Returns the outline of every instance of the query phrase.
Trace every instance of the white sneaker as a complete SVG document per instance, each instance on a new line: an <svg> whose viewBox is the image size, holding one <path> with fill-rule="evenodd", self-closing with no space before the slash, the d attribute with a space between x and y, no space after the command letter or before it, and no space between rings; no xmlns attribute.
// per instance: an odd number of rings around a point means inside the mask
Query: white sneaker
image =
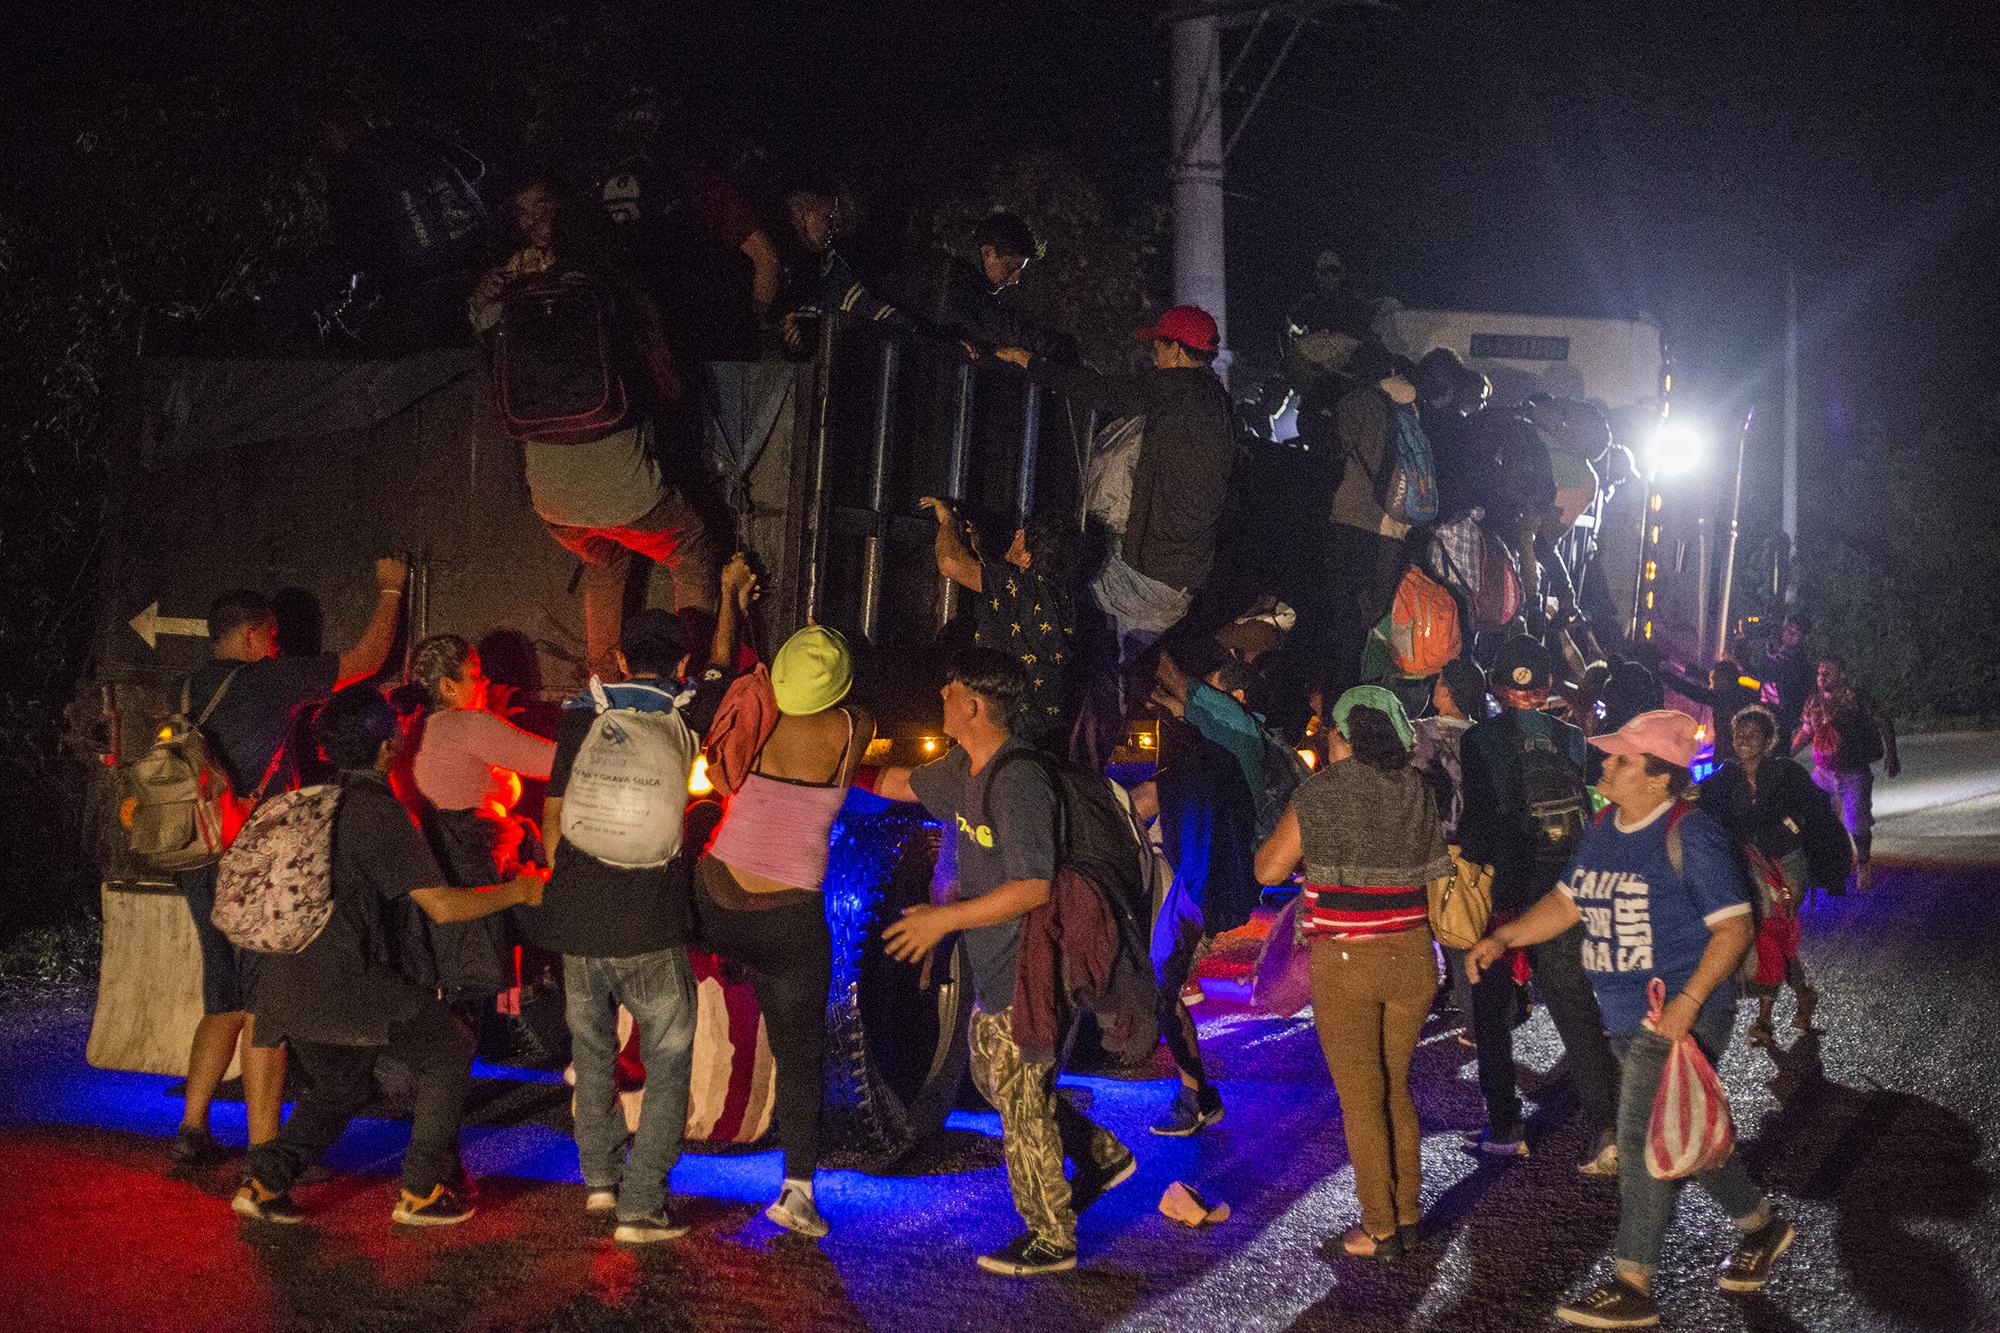
<svg viewBox="0 0 2000 1333"><path fill-rule="evenodd" d="M829 1226L817 1209L814 1200L800 1189L789 1187L783 1190L779 1198L765 1210L765 1216L781 1227L800 1235L814 1238L825 1237L829 1232Z"/></svg>
<svg viewBox="0 0 2000 1333"><path fill-rule="evenodd" d="M588 1193L584 1206L586 1214L601 1214L615 1211L617 1200L616 1192L612 1190L593 1190Z"/></svg>

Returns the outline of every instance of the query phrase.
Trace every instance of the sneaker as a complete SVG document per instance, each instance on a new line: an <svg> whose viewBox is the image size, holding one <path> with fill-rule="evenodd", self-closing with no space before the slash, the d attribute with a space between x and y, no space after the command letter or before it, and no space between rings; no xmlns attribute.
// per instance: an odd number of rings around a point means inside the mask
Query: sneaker
<svg viewBox="0 0 2000 1333"><path fill-rule="evenodd" d="M1619 1165L1619 1152L1616 1140L1607 1135L1601 1138L1595 1152L1578 1165L1579 1175L1595 1177L1617 1177Z"/></svg>
<svg viewBox="0 0 2000 1333"><path fill-rule="evenodd" d="M1464 1145L1468 1150L1487 1155L1514 1158L1526 1158L1531 1154L1523 1132L1518 1130L1509 1135L1499 1135L1489 1128L1467 1133L1463 1136Z"/></svg>
<svg viewBox="0 0 2000 1333"><path fill-rule="evenodd" d="M1777 1042L1773 1025L1763 1020L1754 1020L1745 1033L1748 1041L1752 1046L1771 1047Z"/></svg>
<svg viewBox="0 0 2000 1333"><path fill-rule="evenodd" d="M246 1219L285 1225L296 1224L303 1220L303 1213L287 1192L270 1190L254 1177L246 1177L231 1202L232 1211Z"/></svg>
<svg viewBox="0 0 2000 1333"><path fill-rule="evenodd" d="M1796 1228L1788 1221L1774 1213L1760 1229L1743 1236L1736 1250L1720 1270L1717 1284L1720 1289L1733 1292L1751 1292L1761 1289L1769 1279L1771 1268L1796 1239Z"/></svg>
<svg viewBox="0 0 2000 1333"><path fill-rule="evenodd" d="M1613 1329L1654 1327L1660 1323L1659 1309L1652 1297L1622 1279L1614 1278L1578 1299L1558 1307L1555 1313L1556 1319L1571 1325L1592 1328Z"/></svg>
<svg viewBox="0 0 2000 1333"><path fill-rule="evenodd" d="M1217 1123L1223 1118L1224 1108L1219 1094L1212 1088L1192 1090L1182 1085L1166 1117L1149 1127L1151 1134L1172 1137L1187 1137Z"/></svg>
<svg viewBox="0 0 2000 1333"><path fill-rule="evenodd" d="M1113 1189L1131 1179L1137 1169L1136 1157L1128 1150L1122 1158L1108 1166L1100 1167L1090 1164L1078 1164L1071 1185L1073 1211L1081 1214Z"/></svg>
<svg viewBox="0 0 2000 1333"><path fill-rule="evenodd" d="M588 1214L601 1214L614 1212L617 1204L617 1195L615 1190L605 1189L592 1189L587 1194L583 1210Z"/></svg>
<svg viewBox="0 0 2000 1333"><path fill-rule="evenodd" d="M665 1204L650 1216L633 1219L620 1218L613 1234L614 1241L625 1244L647 1244L675 1239L688 1233L691 1225L673 1220Z"/></svg>
<svg viewBox="0 0 2000 1333"><path fill-rule="evenodd" d="M1016 1277L1032 1276L1074 1270L1078 1256L1074 1245L1063 1247L1029 1232L1025 1232L1004 1247L977 1259L978 1266L987 1271L1005 1276Z"/></svg>
<svg viewBox="0 0 2000 1333"><path fill-rule="evenodd" d="M476 1211L476 1207L443 1183L438 1183L426 1195L419 1195L406 1188L400 1189L398 1202L392 1212L392 1220L399 1224L417 1226L435 1226L452 1225L468 1221Z"/></svg>
<svg viewBox="0 0 2000 1333"><path fill-rule="evenodd" d="M212 1165L224 1159L226 1152L205 1127L182 1125L169 1148L169 1156L174 1165L189 1168L199 1168Z"/></svg>
<svg viewBox="0 0 2000 1333"><path fill-rule="evenodd" d="M789 1231L812 1239L829 1235L830 1227L818 1210L814 1199L796 1186L788 1186L782 1190L779 1198L765 1210L765 1217Z"/></svg>

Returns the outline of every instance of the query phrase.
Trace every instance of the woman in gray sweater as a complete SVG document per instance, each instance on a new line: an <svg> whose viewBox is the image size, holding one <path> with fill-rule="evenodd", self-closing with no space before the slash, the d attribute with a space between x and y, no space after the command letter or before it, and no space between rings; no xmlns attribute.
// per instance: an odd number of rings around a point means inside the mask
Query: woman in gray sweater
<svg viewBox="0 0 2000 1333"><path fill-rule="evenodd" d="M1360 686L1346 691L1334 706L1328 765L1300 786L1280 824L1256 856L1259 883L1282 883L1303 859L1305 870L1299 931L1309 941L1313 1011L1322 1049L1338 1093L1362 1216L1341 1238L1347 1254L1393 1260L1414 1244L1420 1208L1420 1131L1407 1077L1410 1061L1437 986L1427 910L1427 885L1451 869L1430 785L1409 764L1412 728L1395 696L1376 686Z"/></svg>

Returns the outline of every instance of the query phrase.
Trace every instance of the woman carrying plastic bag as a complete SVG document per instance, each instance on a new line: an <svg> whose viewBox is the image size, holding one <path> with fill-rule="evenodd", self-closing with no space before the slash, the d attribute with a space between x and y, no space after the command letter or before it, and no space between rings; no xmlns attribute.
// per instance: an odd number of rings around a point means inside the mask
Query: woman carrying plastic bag
<svg viewBox="0 0 2000 1333"><path fill-rule="evenodd" d="M1471 975L1496 962L1506 950L1547 940L1581 919L1585 927L1581 954L1621 1066L1617 1135L1621 1211L1613 1278L1555 1311L1565 1323L1594 1328L1648 1328L1660 1322L1652 1292L1655 1269L1682 1179L1690 1175L1736 1223L1738 1244L1716 1279L1725 1291L1757 1291L1796 1235L1791 1224L1776 1214L1733 1151L1725 1101L1713 1070L1733 1031L1737 996L1733 977L1754 932L1748 890L1728 836L1712 817L1680 805L1690 785L1689 764L1703 740L1702 727L1685 713L1658 710L1641 714L1615 733L1590 738L1607 757L1598 790L1613 805L1586 831L1566 876L1525 914L1497 929L1467 955ZM1668 853L1670 828L1680 841L1680 856Z"/></svg>

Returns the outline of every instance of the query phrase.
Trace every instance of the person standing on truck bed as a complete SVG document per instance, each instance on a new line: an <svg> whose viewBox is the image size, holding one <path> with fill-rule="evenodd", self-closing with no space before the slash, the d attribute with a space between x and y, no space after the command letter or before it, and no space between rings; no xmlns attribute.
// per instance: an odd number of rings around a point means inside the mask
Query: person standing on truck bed
<svg viewBox="0 0 2000 1333"><path fill-rule="evenodd" d="M1076 1267L1076 1212L1134 1174L1137 1160L1116 1137L1087 1118L1055 1090L1056 1060L1030 1062L1014 1035L1013 1019L1023 917L1048 901L1057 867L1060 797L1045 763L1020 756L1034 752L1016 733L1026 712L1029 686L1020 664L994 650L973 647L951 665L943 692L943 728L958 748L921 768L888 767L877 777L876 794L892 800L921 802L934 816L956 826L957 900L909 907L882 935L888 956L906 963L920 963L952 932L962 932L976 1000L970 1033L973 1080L1001 1117L1004 1158L1014 1203L1028 1229L1010 1243L976 1260L985 1271L1016 1277L1067 1271ZM1077 1154L1074 1180L1063 1175L1064 1157Z"/></svg>
<svg viewBox="0 0 2000 1333"><path fill-rule="evenodd" d="M1101 772L1125 720L1124 682L1137 658L1182 617L1213 571L1219 525L1227 499L1234 456L1233 417L1227 392L1212 367L1220 346L1216 319L1197 306L1174 306L1134 336L1152 347L1152 368L1135 373L1108 376L1056 362L1017 347L1000 349L995 355L1030 371L1082 406L1095 407L1103 419L1143 416L1144 434L1133 468L1126 527L1090 590L1106 618L1108 638L1095 655L1072 753L1082 767Z"/></svg>
<svg viewBox="0 0 2000 1333"><path fill-rule="evenodd" d="M222 593L209 607L207 622L213 660L193 673L188 682L188 716L209 715L201 727L228 775L240 804L252 804L266 793L295 713L341 686L373 676L383 665L398 630L407 565L399 558L382 558L375 563L376 604L361 637L345 653L298 657L278 657L278 621L272 601L260 592L239 589ZM170 1151L175 1164L200 1167L223 1156L209 1128L213 1096L240 1044L249 1144L253 1147L274 1138L279 1128L286 1055L282 1047L254 1046L247 963L212 922L218 866L212 864L177 876L188 900L201 953L203 1016L197 1025L188 1058L183 1119Z"/></svg>
<svg viewBox="0 0 2000 1333"><path fill-rule="evenodd" d="M827 868L831 829L875 731L867 712L841 704L852 684L852 663L846 640L833 629L809 625L794 633L775 656L767 686L758 676L746 677L734 689L764 689L778 716L740 776L711 761L710 775L731 798L707 853L697 865L692 895L698 940L721 957L747 965L766 1025L776 1069L775 1121L784 1156L782 1190L765 1215L781 1226L810 1238L827 1234L828 1226L815 1205L813 1177L818 1163L827 998L832 975L831 941L821 887Z"/></svg>
<svg viewBox="0 0 2000 1333"><path fill-rule="evenodd" d="M531 177L512 195L512 217L524 247L480 279L469 300L469 321L495 352L495 383L505 425L521 442L530 501L554 538L581 560L587 669L609 676L620 632L628 573L635 553L673 568L676 605L713 610L718 557L703 520L689 497L696 449L691 392L676 368L659 311L637 282L604 257L609 245L591 236L597 212L573 200L553 178ZM606 406L583 426L563 414L578 404L565 392L582 382L610 386ZM602 325L581 313L572 327L537 315L560 309L582 310L586 301L598 301Z"/></svg>

